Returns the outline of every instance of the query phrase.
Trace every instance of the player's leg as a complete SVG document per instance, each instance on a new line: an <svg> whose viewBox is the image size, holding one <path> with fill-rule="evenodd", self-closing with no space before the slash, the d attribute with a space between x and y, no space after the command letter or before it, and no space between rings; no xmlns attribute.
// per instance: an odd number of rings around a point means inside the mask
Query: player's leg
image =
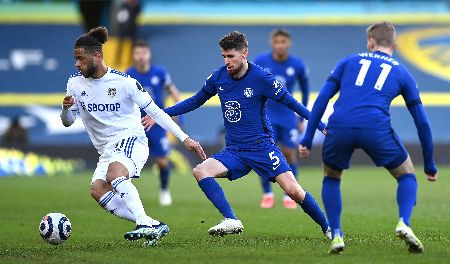
<svg viewBox="0 0 450 264"><path fill-rule="evenodd" d="M111 184L103 180L97 179L92 183L91 190L91 195L99 204L102 207L107 211L114 215L118 217L135 223L136 219L134 215L130 212L125 204L119 195L115 194L112 189Z"/></svg>
<svg viewBox="0 0 450 264"><path fill-rule="evenodd" d="M417 198L417 185L414 167L412 162L405 148L396 134L391 128L386 130L374 131L369 130L364 132L367 134L372 133L370 141L368 138L364 141L363 149L370 156L377 166L384 166L398 182L397 193L397 201L399 209L399 220L396 229L396 235L406 242L409 251L418 253L423 252L423 246L419 239L414 234L410 227L410 220ZM376 138L375 143L372 138Z"/></svg>
<svg viewBox="0 0 450 264"><path fill-rule="evenodd" d="M329 225L324 213L313 196L308 192L303 189L294 177L291 171L287 171L278 175L275 179L280 186L290 198L300 205L303 211L311 217L320 227L323 233L330 239L329 229Z"/></svg>
<svg viewBox="0 0 450 264"><path fill-rule="evenodd" d="M408 247L409 252L416 253L422 253L424 249L423 245L419 239L415 235L410 226L410 220L417 198L417 188L418 188L413 164L409 156L399 167L393 169L389 169L389 172L396 178L398 183L397 192L397 200L399 211L399 220L395 230L398 237L405 241Z"/></svg>
<svg viewBox="0 0 450 264"><path fill-rule="evenodd" d="M224 150L196 166L193 170L193 174L197 181L199 186L205 195L224 217L225 219L217 225L210 228L208 232L214 236L220 236L239 233L243 231L243 225L237 218L234 212L228 202L222 189L215 179L216 178L223 178L227 177L231 180L236 179L245 175L251 170L248 168L242 166L246 165L240 164L239 157L235 155L230 151Z"/></svg>
<svg viewBox="0 0 450 264"><path fill-rule="evenodd" d="M289 128L285 128L282 133L281 140L282 145L281 150L283 155L286 159L296 180L298 181L298 165L297 160L296 149L298 145L298 131L296 127ZM284 207L290 209L295 209L297 206L296 202L290 198L287 194L285 194L283 200Z"/></svg>
<svg viewBox="0 0 450 264"><path fill-rule="evenodd" d="M328 224L325 215L311 194L304 191L295 179L285 158L282 154L279 148L275 145L270 145L259 151L249 151L245 152L241 151L243 161L261 177L263 177L273 182L277 182L280 186L292 199L298 203L301 207L315 222L319 224L323 232L326 233L328 229Z"/></svg>
<svg viewBox="0 0 450 264"><path fill-rule="evenodd" d="M157 240L166 235L169 231L168 226L153 219L147 215L144 208L137 189L131 182L131 177L139 177L140 172L146 162L149 152L147 139L138 137L129 137L126 141L127 143L122 147L115 148L109 162L106 178L106 181L110 183L116 195L120 196L123 202L131 213L136 217L136 228L132 231L125 233L124 238L128 240L134 240L143 238L147 239L148 245L152 245L156 244Z"/></svg>
<svg viewBox="0 0 450 264"><path fill-rule="evenodd" d="M159 170L160 184L159 201L160 205L165 206L170 206L172 203L172 198L169 189L169 184L171 168L170 167L170 162L167 156L161 156L155 158L155 162L158 167Z"/></svg>
<svg viewBox="0 0 450 264"><path fill-rule="evenodd" d="M116 216L120 218L134 222L136 219L123 202L119 195L117 195L114 193L110 184L106 182L106 176L108 168L110 156L106 153L101 156L96 169L94 173L92 178L91 189L91 196L97 201L99 205L107 211Z"/></svg>
<svg viewBox="0 0 450 264"><path fill-rule="evenodd" d="M160 205L164 206L168 206L172 204L172 200L171 195L169 189L169 185L170 175L171 169L169 160L167 157L169 153L170 149L170 144L169 140L167 136L167 132L161 127L159 125L155 125L151 130L146 133L149 143L150 151L150 155L155 158L155 162L159 170L160 186L159 199Z"/></svg>
<svg viewBox="0 0 450 264"><path fill-rule="evenodd" d="M322 198L332 234L331 233L332 239L331 244L329 252L333 254L340 253L344 250L345 245L343 239L343 233L341 227L342 199L340 187L341 178L342 174L342 170L337 170L333 169L326 165L324 165L324 177L322 185Z"/></svg>
<svg viewBox="0 0 450 264"><path fill-rule="evenodd" d="M324 142L322 155L324 166L324 176L322 186L322 199L332 233L332 240L329 253L341 253L344 249L343 233L341 227L342 199L340 186L342 171L349 168L350 160L355 148L356 148L354 130L352 129L329 129Z"/></svg>
<svg viewBox="0 0 450 264"><path fill-rule="evenodd" d="M271 182L265 177L260 177L261 185L262 183L263 192L263 196L260 203L260 207L263 208L270 208L274 207L275 203L275 200L272 186L272 182ZM282 127L276 124L272 124L272 137L275 142L280 142L281 128Z"/></svg>

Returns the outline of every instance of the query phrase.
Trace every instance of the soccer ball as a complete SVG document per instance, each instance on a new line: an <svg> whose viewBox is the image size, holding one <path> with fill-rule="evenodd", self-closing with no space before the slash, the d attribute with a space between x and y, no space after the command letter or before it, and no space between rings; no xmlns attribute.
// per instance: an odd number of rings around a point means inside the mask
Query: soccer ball
<svg viewBox="0 0 450 264"><path fill-rule="evenodd" d="M70 237L72 229L71 224L68 218L64 214L58 213L50 213L45 215L40 223L39 227L39 231L42 238L47 242L54 245L60 244L66 241Z"/></svg>

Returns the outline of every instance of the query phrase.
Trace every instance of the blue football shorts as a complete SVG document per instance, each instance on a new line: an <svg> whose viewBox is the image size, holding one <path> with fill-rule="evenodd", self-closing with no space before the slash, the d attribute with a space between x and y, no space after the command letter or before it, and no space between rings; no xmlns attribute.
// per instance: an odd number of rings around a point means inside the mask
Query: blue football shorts
<svg viewBox="0 0 450 264"><path fill-rule="evenodd" d="M154 157L166 157L168 154L170 150L170 143L166 132L162 127L157 124L155 124L150 130L146 132L146 135L148 139L148 144L150 151L150 155Z"/></svg>
<svg viewBox="0 0 450 264"><path fill-rule="evenodd" d="M324 142L322 155L324 164L335 170L341 170L349 168L351 157L355 149L361 149L371 157L376 166L382 166L388 169L393 169L398 167L406 160L408 153L398 136L392 128L386 129L352 128L332 128L327 130L327 134Z"/></svg>
<svg viewBox="0 0 450 264"><path fill-rule="evenodd" d="M292 170L278 147L274 144L270 144L265 148L260 148L252 150L239 150L227 148L211 157L222 163L228 170L227 177L230 181L238 179L248 174L253 169L263 180L275 182L275 177L283 173Z"/></svg>
<svg viewBox="0 0 450 264"><path fill-rule="evenodd" d="M276 143L280 143L284 146L288 147L289 148L297 148L299 141L298 142L299 133L297 127L298 126L294 123L290 125L289 124L285 125L272 124L272 136L274 140Z"/></svg>

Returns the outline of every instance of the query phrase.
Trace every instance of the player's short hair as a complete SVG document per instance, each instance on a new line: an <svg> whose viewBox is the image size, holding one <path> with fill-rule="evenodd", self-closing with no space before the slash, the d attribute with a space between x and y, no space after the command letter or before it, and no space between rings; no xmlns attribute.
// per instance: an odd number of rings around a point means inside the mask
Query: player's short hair
<svg viewBox="0 0 450 264"><path fill-rule="evenodd" d="M280 28L276 29L274 29L271 33L271 38L273 38L279 36L283 36L289 39L291 39L291 35L288 30Z"/></svg>
<svg viewBox="0 0 450 264"><path fill-rule="evenodd" d="M228 34L222 37L219 42L220 47L224 50L228 50L233 49L240 51L241 51L248 48L248 42L244 34L240 32L237 31L233 31Z"/></svg>
<svg viewBox="0 0 450 264"><path fill-rule="evenodd" d="M370 25L367 29L367 34L368 38L370 38L374 39L377 45L385 47L391 47L395 45L396 30L395 29L394 25L390 22L383 21Z"/></svg>
<svg viewBox="0 0 450 264"><path fill-rule="evenodd" d="M150 46L148 42L144 40L140 39L141 40L138 40L134 43L133 48L145 48L150 49Z"/></svg>
<svg viewBox="0 0 450 264"><path fill-rule="evenodd" d="M98 27L91 29L89 32L82 35L76 40L74 47L74 49L79 48L85 48L88 52L92 53L94 52L98 52L102 53L102 46L108 39L108 30L104 27Z"/></svg>

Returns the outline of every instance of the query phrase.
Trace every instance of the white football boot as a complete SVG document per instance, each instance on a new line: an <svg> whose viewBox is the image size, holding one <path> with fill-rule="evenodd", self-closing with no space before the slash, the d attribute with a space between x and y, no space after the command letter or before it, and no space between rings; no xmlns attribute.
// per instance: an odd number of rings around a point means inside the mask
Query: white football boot
<svg viewBox="0 0 450 264"><path fill-rule="evenodd" d="M400 218L395 230L396 234L400 239L404 240L406 244L408 247L408 251L412 253L423 253L424 249L423 245L419 239L415 236L411 228L409 227L404 223L402 218Z"/></svg>
<svg viewBox="0 0 450 264"><path fill-rule="evenodd" d="M226 218L223 220L218 224L212 227L208 230L208 233L212 236L224 236L230 234L240 234L244 229L243 225L240 220L234 219Z"/></svg>
<svg viewBox="0 0 450 264"><path fill-rule="evenodd" d="M172 203L172 199L170 191L168 190L161 189L159 193L159 202L161 206L170 206Z"/></svg>

